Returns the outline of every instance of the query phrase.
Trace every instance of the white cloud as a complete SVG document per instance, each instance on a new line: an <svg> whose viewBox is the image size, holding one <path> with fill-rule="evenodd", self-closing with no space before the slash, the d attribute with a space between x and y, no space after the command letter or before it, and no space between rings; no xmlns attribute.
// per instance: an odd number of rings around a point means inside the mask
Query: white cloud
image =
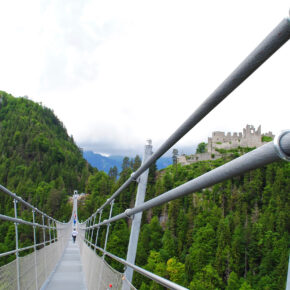
<svg viewBox="0 0 290 290"><path fill-rule="evenodd" d="M156 149L196 108L288 13L289 1L203 1L105 1L55 1L9 1L0 4L0 32L1 36L0 57L0 89L10 92L17 96L26 94L52 108L81 147L105 153L132 152L141 149L147 138L152 138ZM289 127L288 115L289 95L289 70L288 65L290 44L288 43L178 143L177 147L188 147L206 139L213 130L240 131L248 123L256 125L262 124L262 131L276 131Z"/></svg>

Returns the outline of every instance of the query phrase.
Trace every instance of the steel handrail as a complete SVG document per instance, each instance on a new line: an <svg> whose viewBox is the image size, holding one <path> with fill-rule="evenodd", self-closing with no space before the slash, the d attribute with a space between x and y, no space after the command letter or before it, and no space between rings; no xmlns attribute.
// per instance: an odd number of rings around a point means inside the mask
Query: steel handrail
<svg viewBox="0 0 290 290"><path fill-rule="evenodd" d="M219 104L244 81L283 45L290 39L290 19L289 17L282 20L274 29L244 60L217 88L189 117L157 150L137 171L133 173L127 181L99 208L98 207L97 211L91 215L95 215L113 200L145 171L160 157L165 153L187 133L194 127L210 112Z"/></svg>
<svg viewBox="0 0 290 290"><path fill-rule="evenodd" d="M57 228L52 226L48 227L50 226L40 224L27 221L22 219L16 218L15 218L8 216L0 214L0 220L3 220L13 222L19 224L23 224L27 225L34 226L42 228L51 229L55 229Z"/></svg>
<svg viewBox="0 0 290 290"><path fill-rule="evenodd" d="M63 223L49 216L45 213L41 211L40 210L29 203L21 198L22 197L18 196L17 195L6 188L4 186L0 185L0 190L10 196L14 199L23 204L34 211L42 215L51 220L56 222Z"/></svg>
<svg viewBox="0 0 290 290"><path fill-rule="evenodd" d="M273 141L272 141L244 155L206 173L186 183L164 193L154 198L143 203L143 204L133 208L125 210L124 212L111 218L97 224L83 228L86 230L102 226L120 219L129 217L139 212L142 212L146 210L163 204L174 199L187 195L220 182L242 174L248 171L282 159L278 152L277 148ZM286 134L284 130L281 134L283 134L281 140L279 134L276 138L280 138L279 147L287 156L290 156L290 131L288 130Z"/></svg>

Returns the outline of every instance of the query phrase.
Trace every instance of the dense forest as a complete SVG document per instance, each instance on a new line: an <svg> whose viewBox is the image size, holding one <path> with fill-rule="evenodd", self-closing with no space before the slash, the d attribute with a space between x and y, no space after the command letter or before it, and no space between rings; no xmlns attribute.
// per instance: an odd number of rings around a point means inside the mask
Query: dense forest
<svg viewBox="0 0 290 290"><path fill-rule="evenodd" d="M144 212L136 260L137 265L191 289L265 289L284 289L285 285L289 251L289 219L290 163L280 161L250 172L243 175ZM121 173L115 167L110 169L108 174L93 168L83 159L81 150L75 145L73 138L69 137L63 125L50 109L24 98L17 98L0 91L0 183L40 209L58 219L67 220L71 214L71 205L69 197L75 189L88 194L79 201L79 220L85 220L118 189L141 164L139 155L132 159L124 157ZM237 158L241 152L235 151L223 158L213 161L203 161L185 166L174 164L159 172L154 164L150 167L146 196L146 201L159 195L223 164L233 158ZM117 221L111 224L107 250L125 259L130 232L131 219ZM137 183L133 183L116 198L113 210L113 216L134 205ZM14 231L14 224L0 221L0 252L4 252L15 248ZM135 273L133 279L133 283L138 289L147 290L165 288ZM1 193L0 213L14 216L12 199ZM32 232L23 226L20 237L20 247L31 244ZM98 245L103 247L107 227L102 227L100 231ZM19 206L19 216L23 216L27 219L31 218L31 211ZM106 257L107 261L119 271L124 271L124 266ZM108 217L110 207L106 207L102 216L102 220ZM14 259L14 255L0 261L0 265Z"/></svg>
<svg viewBox="0 0 290 290"><path fill-rule="evenodd" d="M290 164L284 161L280 161L179 199L172 201L165 205L143 213L142 227L139 239L136 261L137 265L191 289L285 289L289 250L289 218ZM174 187L178 186L239 156L240 152L237 150L225 158L214 161L202 161L187 166L173 165L164 170L157 172L155 165L150 168L146 200L150 199ZM80 202L80 217L84 220L104 202L131 174L141 164L138 155L134 160L124 159L119 179L113 174L114 170L110 170L110 175L100 172L90 176L87 187L88 197ZM129 235L130 218L126 221L122 220L111 224L107 250L125 259ZM133 207L137 184L133 184L117 198L114 206L113 215L120 213L129 207ZM137 274L134 274L133 283L138 289L164 289L163 287ZM106 227L102 227L98 246L104 247ZM123 272L123 266L107 258L109 263L117 269ZM109 206L103 214L103 219L108 217ZM249 148L242 151L252 150Z"/></svg>
<svg viewBox="0 0 290 290"><path fill-rule="evenodd" d="M49 215L61 220L69 220L71 213L72 207L68 200L74 189L84 191L89 175L96 171L82 158L82 153L68 134L63 125L51 110L26 98L16 98L0 90L0 184L7 188ZM4 252L15 248L14 229L14 223L0 222L0 251ZM14 216L12 199L0 192L0 214ZM31 244L33 237L31 229L21 226L20 247ZM18 204L18 215L25 217L27 221L32 218L31 211ZM0 259L0 265L14 258L14 255Z"/></svg>

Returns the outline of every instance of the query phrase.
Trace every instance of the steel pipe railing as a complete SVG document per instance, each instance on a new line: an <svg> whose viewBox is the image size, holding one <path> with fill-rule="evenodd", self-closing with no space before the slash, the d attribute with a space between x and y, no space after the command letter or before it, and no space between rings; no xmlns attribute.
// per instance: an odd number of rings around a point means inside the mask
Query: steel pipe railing
<svg viewBox="0 0 290 290"><path fill-rule="evenodd" d="M118 215L90 227L89 228L99 227L123 218L129 217L139 212L142 212L146 210L163 204L174 199L184 196L223 181L242 174L246 172L279 160L282 159L278 152L280 150L290 157L290 131L286 132L282 132L283 136L277 135L276 139L280 139L278 147L274 143L273 141L258 148L213 170L202 175L186 183L164 193L146 202L139 206L129 209Z"/></svg>
<svg viewBox="0 0 290 290"><path fill-rule="evenodd" d="M290 39L290 18L282 20L282 21L258 46L221 84L165 142L161 146L147 161L123 183L104 204L83 223L85 232L92 230L97 227L98 231L100 226L107 225L107 227L113 222L123 218L130 217L136 214L168 202L172 200L200 190L215 184L278 160L281 158L290 161L290 131L284 132L277 137L275 141L261 147L243 156L198 177L184 184L166 192L142 204L126 210L122 213L112 218L107 219L97 224L87 226L93 216L102 211L105 206L112 202L115 198L144 172L160 157L166 152L210 112L219 104L245 80L285 43ZM107 252L106 249L102 249L88 241L95 249L103 250L104 256ZM128 265L128 262L111 254L118 261Z"/></svg>
<svg viewBox="0 0 290 290"><path fill-rule="evenodd" d="M123 218L129 217L146 210L163 204L175 199L197 191L236 176L278 160L281 158L290 161L290 131L281 133L274 141L211 171L163 194L133 208L129 209L118 215L100 222L100 218L98 224L88 225L88 221L91 221L93 216L102 211L105 206L112 202L115 198L144 172L160 157L166 152L218 105L272 55L290 38L290 18L282 20L282 21L258 46L221 84L195 111L161 146L147 161L123 183L104 204L83 223L85 232L92 230L97 227L98 231L100 226L107 225L107 227L113 222ZM128 265L128 262L111 254L117 261ZM97 245L87 241L96 249L102 250ZM133 269L141 273L145 270L140 267L139 271L131 265ZM103 249L103 257L106 253L106 249Z"/></svg>
<svg viewBox="0 0 290 290"><path fill-rule="evenodd" d="M45 216L45 217L50 219L59 223L63 223L59 221L58 221L53 218L49 216L32 205L24 200L19 196L17 196L17 195L6 188L4 186L0 185L0 191L1 191L10 196L15 200L19 201L21 203L27 207L33 210L41 215Z"/></svg>
<svg viewBox="0 0 290 290"><path fill-rule="evenodd" d="M107 230L110 223L148 209L165 203L169 201L183 196L223 181L251 170L279 160L282 158L287 160L290 155L290 130L287 130L276 136L274 141L260 147L209 172L206 173L186 183L159 196L148 201L139 206L127 210L123 213L114 217L92 226L87 227L81 226L81 230L85 232L90 229L97 227L98 229L103 225L107 224ZM103 253L103 257L106 255L162 285L171 289L187 289L183 287L150 272L110 253L90 241L83 234L84 242L95 249L100 251ZM100 273L99 284L101 277Z"/></svg>
<svg viewBox="0 0 290 290"><path fill-rule="evenodd" d="M48 229L49 227L45 225L43 225L36 223L31 222L17 218L15 218L8 216L0 214L0 220L3 220L12 222L20 224L31 225L29 226L34 226L42 228L46 228ZM56 229L55 227L51 227L51 228Z"/></svg>
<svg viewBox="0 0 290 290"><path fill-rule="evenodd" d="M160 157L165 153L187 133L194 127L210 112L219 104L244 81L270 57L284 44L290 39L290 18L285 18L278 25L256 48L217 88L189 117L156 151L137 171L133 173L129 179L97 210L95 214L106 206L114 199L146 170Z"/></svg>

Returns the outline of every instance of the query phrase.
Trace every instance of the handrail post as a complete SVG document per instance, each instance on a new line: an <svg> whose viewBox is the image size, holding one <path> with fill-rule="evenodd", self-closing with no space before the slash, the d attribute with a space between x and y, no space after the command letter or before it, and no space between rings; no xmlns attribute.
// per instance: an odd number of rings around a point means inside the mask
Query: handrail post
<svg viewBox="0 0 290 290"><path fill-rule="evenodd" d="M86 229L88 226L88 224L89 220L87 220L85 224L85 231L84 237L85 239L85 243L87 243L86 238L87 240L87 229Z"/></svg>
<svg viewBox="0 0 290 290"><path fill-rule="evenodd" d="M20 275L19 258L19 253L18 248L19 250L18 239L18 224L19 223L15 222L15 234L16 250L16 254L15 252L16 258L17 276L17 289L20 290ZM15 199L13 200L14 204L14 210L15 218L17 218L17 200Z"/></svg>
<svg viewBox="0 0 290 290"><path fill-rule="evenodd" d="M51 244L51 231L50 222L50 218L48 218L48 222L49 232L49 244Z"/></svg>
<svg viewBox="0 0 290 290"><path fill-rule="evenodd" d="M85 238L87 241L87 245L89 245L89 243L88 242L90 229L86 229L85 232ZM91 225L91 216L87 222L88 226L87 224L86 227L90 227Z"/></svg>
<svg viewBox="0 0 290 290"><path fill-rule="evenodd" d="M37 244L36 237L36 226L34 225L33 228L34 244L34 258L35 274L35 282L36 290L38 289L38 279L37 262L36 245ZM32 209L33 223L34 224L35 224L35 211L33 210Z"/></svg>
<svg viewBox="0 0 290 290"><path fill-rule="evenodd" d="M104 247L104 251L105 251L106 251L107 243L109 232L110 223L107 224L106 235ZM112 215L112 211L114 203L114 199L113 201L112 199L111 204L109 218L110 219ZM103 256L103 261L105 257L105 252L104 252Z"/></svg>
<svg viewBox="0 0 290 290"><path fill-rule="evenodd" d="M135 265L135 261L139 236L140 229L142 216L142 212L141 212L134 215L132 223L129 243L127 252L127 256L126 261ZM135 206L141 205L144 202L146 191L149 169L148 169L139 177L139 181L135 204ZM152 154L152 144L151 140L148 140L146 145L145 145L143 158L141 167ZM133 273L133 269L127 266L124 275L131 284L132 281ZM122 290L130 290L128 283L123 282Z"/></svg>
<svg viewBox="0 0 290 290"><path fill-rule="evenodd" d="M47 270L46 272L47 268L46 270L47 265L46 260L46 252L45 254L46 248L45 250L46 244L45 229L44 215L42 215L43 232L43 245L44 245L43 249L44 255L44 268L45 278L47 278Z"/></svg>
<svg viewBox="0 0 290 290"><path fill-rule="evenodd" d="M93 237L94 228L92 228L91 236L90 240L92 243L93 239L92 241ZM95 214L94 217L93 226L95 224L96 216Z"/></svg>
<svg viewBox="0 0 290 290"><path fill-rule="evenodd" d="M97 231L95 241L95 249L94 247L95 251L96 252L97 241L98 239L99 231L100 227L97 227ZM100 223L101 222L102 210L100 210L99 217L99 222L97 223Z"/></svg>
<svg viewBox="0 0 290 290"><path fill-rule="evenodd" d="M109 231L110 223L107 224L107 225L105 241L104 248L103 256L102 257L102 261L101 270L99 274L99 281L98 290L102 289L101 288L101 280L103 273L104 263L105 255L107 244ZM110 212L109 215L109 219L110 219L112 215L112 211L114 203L114 198L111 202Z"/></svg>
<svg viewBox="0 0 290 290"><path fill-rule="evenodd" d="M91 254L90 257L90 261L88 262L89 264L89 276L88 281L91 281L92 274L93 276L95 271L94 266L94 259L93 255L95 254ZM93 236L94 228L92 228L91 235L90 237L88 235L88 239L90 238L90 244L88 241L88 244L91 250L93 241ZM96 213L94 216L93 223L94 226L96 218Z"/></svg>
<svg viewBox="0 0 290 290"><path fill-rule="evenodd" d="M56 229L56 223L57 222L53 221L54 225L53 234L53 238L54 244L56 241L55 235Z"/></svg>
<svg viewBox="0 0 290 290"><path fill-rule="evenodd" d="M87 240L90 241L90 233L91 229L89 229L87 235ZM94 225L93 224L92 220L93 222L93 218L91 215L90 222L90 226ZM92 230L93 232L93 229Z"/></svg>

